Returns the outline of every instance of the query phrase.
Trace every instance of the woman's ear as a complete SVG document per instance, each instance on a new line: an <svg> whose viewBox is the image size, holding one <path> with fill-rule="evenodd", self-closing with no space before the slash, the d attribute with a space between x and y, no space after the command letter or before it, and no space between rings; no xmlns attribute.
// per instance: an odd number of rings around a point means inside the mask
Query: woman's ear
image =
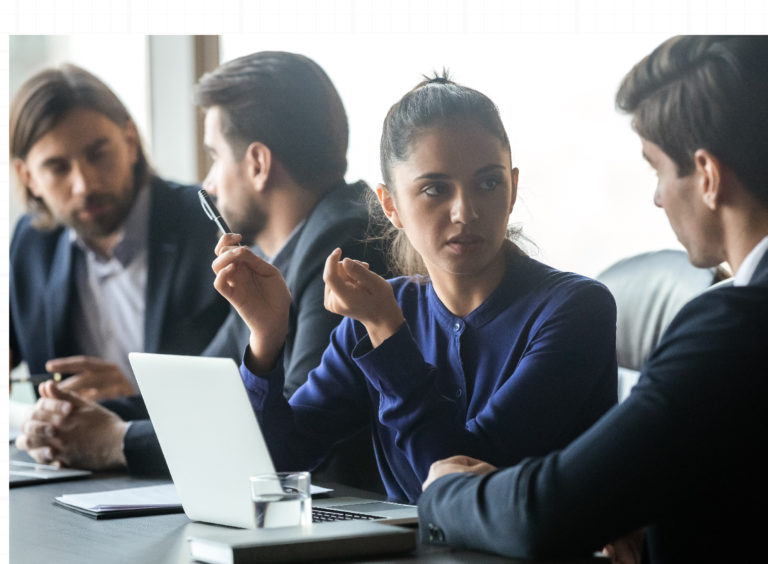
<svg viewBox="0 0 768 564"><path fill-rule="evenodd" d="M271 157L271 150L265 144L258 142L253 142L247 147L243 163L246 168L246 175L252 182L256 190L260 191L265 188L270 177L272 160Z"/></svg>
<svg viewBox="0 0 768 564"><path fill-rule="evenodd" d="M516 202L517 192L519 173L519 169L515 167L511 171L511 179L512 183L511 190L511 197L510 202L509 213L511 214L512 211Z"/></svg>
<svg viewBox="0 0 768 564"><path fill-rule="evenodd" d="M376 193L382 208L385 214L390 221L396 228L401 229L403 226L400 220L398 212L396 208L394 200L388 188L383 184L379 184L376 188Z"/></svg>

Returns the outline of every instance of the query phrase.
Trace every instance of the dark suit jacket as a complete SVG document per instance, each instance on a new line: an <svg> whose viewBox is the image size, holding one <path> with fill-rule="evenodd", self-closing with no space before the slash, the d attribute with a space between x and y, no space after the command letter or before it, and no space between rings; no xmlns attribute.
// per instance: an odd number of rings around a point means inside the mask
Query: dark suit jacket
<svg viewBox="0 0 768 564"><path fill-rule="evenodd" d="M520 557L567 556L587 554L615 538L647 525L646 555L651 562L718 562L757 561L764 558L765 509L768 504L768 482L761 454L768 443L768 253L764 256L748 287L721 287L704 293L687 304L668 327L631 394L566 449L483 477L453 474L435 481L418 501L423 538Z"/></svg>
<svg viewBox="0 0 768 564"><path fill-rule="evenodd" d="M365 242L369 224L369 215L364 192L369 189L363 182L350 185L343 184L333 189L318 202L299 233L286 278L286 283L291 293L290 329L286 342L283 359L286 378L284 393L288 398L306 379L308 372L319 364L322 354L329 342L330 334L343 317L328 312L324 306L324 286L322 275L327 257L337 246L342 249L343 255L369 262L371 270L383 276L387 275L386 261L379 244ZM237 362L241 361L251 332L234 311L204 353L205 356L221 356L234 358Z"/></svg>
<svg viewBox="0 0 768 564"><path fill-rule="evenodd" d="M229 305L212 287L214 276L210 266L214 256L213 250L217 239L215 226L202 212L195 189L153 178L151 184L145 326L145 352L180 354L199 354L210 341L228 314ZM81 251L71 244L65 228L61 227L51 231L39 231L31 226L30 216L24 216L18 223L12 239L10 253L10 314L11 346L14 362L26 361L32 374L45 372L45 362L53 358L81 354L75 340L76 328L71 326L71 312L77 300L73 266L74 253Z"/></svg>
<svg viewBox="0 0 768 564"><path fill-rule="evenodd" d="M322 275L326 258L337 247L342 247L343 255L368 262L372 271L387 276L386 258L378 244L365 242L370 220L365 197L366 185L360 182L352 185L342 184L334 188L318 202L299 233L286 278L286 282L292 296L289 334L286 340L283 359L286 375L285 394L288 398L305 381L310 370L318 365L323 352L329 343L330 334L342 318L327 311L323 304L324 285ZM370 489L382 489L374 459L369 433L367 429L343 448L343 453L332 457L323 469L314 473L315 477ZM138 473L167 471L157 439L150 421L134 421L124 441L124 453L131 471ZM240 363L248 343L250 331L234 310L203 354L207 356L231 357Z"/></svg>

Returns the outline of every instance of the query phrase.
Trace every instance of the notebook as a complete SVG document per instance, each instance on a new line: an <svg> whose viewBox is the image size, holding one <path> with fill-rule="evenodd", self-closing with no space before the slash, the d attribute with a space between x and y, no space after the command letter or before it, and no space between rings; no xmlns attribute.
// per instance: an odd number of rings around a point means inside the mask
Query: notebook
<svg viewBox="0 0 768 564"><path fill-rule="evenodd" d="M411 550L416 546L416 534L415 530L364 521L330 523L308 527L288 527L272 529L235 529L192 523L185 530L191 555L194 560L214 564L234 564L252 562L302 562L356 557L374 554L378 555L399 553Z"/></svg>
<svg viewBox="0 0 768 564"><path fill-rule="evenodd" d="M235 362L231 359L143 353L129 353L129 359L185 513L192 520L244 528L254 528L255 516L249 492L249 475L275 471L268 449ZM395 524L417 523L417 507L357 497L338 497L313 501L313 508L348 511L361 514L372 520Z"/></svg>

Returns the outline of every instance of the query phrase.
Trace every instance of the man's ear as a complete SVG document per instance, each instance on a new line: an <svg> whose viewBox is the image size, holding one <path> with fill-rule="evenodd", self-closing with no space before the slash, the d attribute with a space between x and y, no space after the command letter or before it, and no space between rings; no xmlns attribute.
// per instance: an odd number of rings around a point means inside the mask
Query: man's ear
<svg viewBox="0 0 768 564"><path fill-rule="evenodd" d="M244 165L246 168L246 173L251 180L256 190L261 191L265 189L268 183L272 169L272 157L270 148L261 142L253 142L247 147L244 159Z"/></svg>
<svg viewBox="0 0 768 564"><path fill-rule="evenodd" d="M706 149L697 149L694 154L694 165L699 184L700 193L703 202L711 211L715 211L722 202L724 194L724 188L722 183L724 176L723 166L719 159Z"/></svg>
<svg viewBox="0 0 768 564"><path fill-rule="evenodd" d="M394 200L388 188L383 184L378 184L376 188L376 193L382 208L385 214L390 221L396 228L401 229L403 226L396 208Z"/></svg>
<svg viewBox="0 0 768 564"><path fill-rule="evenodd" d="M20 158L14 158L13 161L14 170L20 183L30 191L32 195L38 198L41 197L33 184L29 168L24 160Z"/></svg>

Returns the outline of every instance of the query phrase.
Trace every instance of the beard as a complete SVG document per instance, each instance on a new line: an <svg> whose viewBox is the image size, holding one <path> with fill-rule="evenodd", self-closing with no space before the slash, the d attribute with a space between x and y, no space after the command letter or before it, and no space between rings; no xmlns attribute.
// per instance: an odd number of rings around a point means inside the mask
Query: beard
<svg viewBox="0 0 768 564"><path fill-rule="evenodd" d="M136 189L129 189L120 192L120 194L106 193L96 193L87 195L81 202L68 212L64 218L59 218L61 222L70 227L85 241L106 237L115 233L124 222L131 209L135 199ZM82 212L90 212L96 211L89 217L82 217Z"/></svg>
<svg viewBox="0 0 768 564"><path fill-rule="evenodd" d="M250 246L253 245L257 236L262 230L266 224L267 220L267 214L252 198L246 198L236 206L224 205L220 210L224 218L232 231L241 235L243 244Z"/></svg>

